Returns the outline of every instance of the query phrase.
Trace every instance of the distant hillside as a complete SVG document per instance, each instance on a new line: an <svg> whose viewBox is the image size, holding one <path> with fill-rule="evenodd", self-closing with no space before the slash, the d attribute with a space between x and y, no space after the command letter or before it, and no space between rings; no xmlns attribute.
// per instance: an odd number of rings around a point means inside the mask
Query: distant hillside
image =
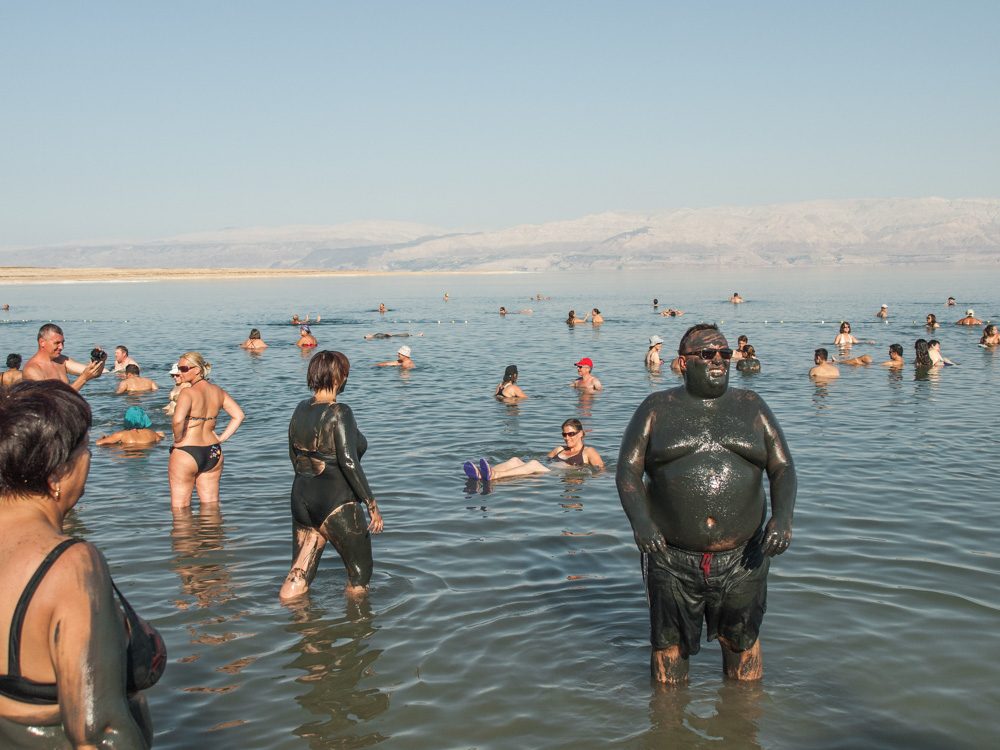
<svg viewBox="0 0 1000 750"><path fill-rule="evenodd" d="M943 262L1000 263L1000 199L924 199L822 201L764 206L673 210L650 214L609 212L567 221L517 226L497 231L461 232L402 222L355 222L341 225L235 229L198 233L139 243L88 243L0 250L0 266L111 267L317 268L345 270L521 270L641 268L669 264L789 266Z"/></svg>

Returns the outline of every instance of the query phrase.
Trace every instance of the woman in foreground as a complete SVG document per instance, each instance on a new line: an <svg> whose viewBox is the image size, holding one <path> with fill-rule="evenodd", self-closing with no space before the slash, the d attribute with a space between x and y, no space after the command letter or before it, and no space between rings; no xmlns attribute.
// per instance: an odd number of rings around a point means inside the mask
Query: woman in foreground
<svg viewBox="0 0 1000 750"><path fill-rule="evenodd" d="M366 592L373 568L371 536L384 530L382 516L360 463L368 442L358 429L350 406L337 402L349 376L350 364L346 356L336 351L319 351L311 358L307 372L307 385L314 395L298 404L289 425L289 453L295 472L291 493L291 506L293 521L293 563L279 594L282 601L305 595L315 577L324 547L329 541L340 555L347 572L346 594L358 597ZM362 504L367 507L371 520L366 520Z"/></svg>
<svg viewBox="0 0 1000 750"><path fill-rule="evenodd" d="M193 490L197 489L200 503L219 503L219 484L223 466L222 444L234 434L244 419L243 411L227 392L207 380L212 366L197 352L186 352L177 362L180 384L187 383L191 385L179 392L172 420L174 443L170 450L168 470L172 508L190 507ZM219 411L225 411L231 419L220 436L215 433Z"/></svg>
<svg viewBox="0 0 1000 750"><path fill-rule="evenodd" d="M583 425L576 417L565 421L562 426L563 445L557 446L547 454L547 458L551 463L566 467L588 466L599 470L604 468L604 463L600 455L595 449L585 445ZM470 461L463 463L463 469L469 478L475 480L480 479L489 481L549 472L549 468L534 458L527 462L515 457L502 463L491 466L483 457L476 465Z"/></svg>
<svg viewBox="0 0 1000 750"><path fill-rule="evenodd" d="M92 415L86 401L66 384L50 380L22 383L0 395L0 422L6 426L0 441L0 570L0 632L8 633L8 648L0 651L0 748L149 748L153 731L145 699L139 691L154 685L167 662L162 638L123 601L119 609L105 559L90 543L64 535L61 524L83 494L91 462L87 439Z"/></svg>

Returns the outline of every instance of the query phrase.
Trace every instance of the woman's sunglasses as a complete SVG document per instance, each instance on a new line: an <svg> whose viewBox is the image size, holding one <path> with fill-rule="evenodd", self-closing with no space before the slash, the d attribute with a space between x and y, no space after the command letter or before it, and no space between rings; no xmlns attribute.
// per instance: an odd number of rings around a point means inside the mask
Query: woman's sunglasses
<svg viewBox="0 0 1000 750"><path fill-rule="evenodd" d="M561 433L563 437L571 437L577 435L581 431L573 431L571 432L563 432Z"/></svg>
<svg viewBox="0 0 1000 750"><path fill-rule="evenodd" d="M181 373L186 373L191 370L196 369L197 369L196 366L192 366L178 365L177 368Z"/></svg>

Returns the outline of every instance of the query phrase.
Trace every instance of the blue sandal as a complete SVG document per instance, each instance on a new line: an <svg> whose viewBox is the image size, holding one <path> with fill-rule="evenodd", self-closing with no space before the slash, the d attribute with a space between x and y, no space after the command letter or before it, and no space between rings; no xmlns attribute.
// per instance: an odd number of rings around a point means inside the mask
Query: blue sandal
<svg viewBox="0 0 1000 750"><path fill-rule="evenodd" d="M469 479L477 480L481 478L478 470L474 464L470 460L463 463L463 468L466 474Z"/></svg>
<svg viewBox="0 0 1000 750"><path fill-rule="evenodd" d="M481 458L479 461L479 474L482 479L489 482L492 478L492 471L490 466L485 458Z"/></svg>

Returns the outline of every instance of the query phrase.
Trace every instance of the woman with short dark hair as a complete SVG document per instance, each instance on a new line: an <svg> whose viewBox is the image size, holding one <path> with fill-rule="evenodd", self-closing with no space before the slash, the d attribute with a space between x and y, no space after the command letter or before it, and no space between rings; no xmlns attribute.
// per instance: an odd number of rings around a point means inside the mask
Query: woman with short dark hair
<svg viewBox="0 0 1000 750"><path fill-rule="evenodd" d="M0 393L0 516L0 571L0 631L10 634L0 680L0 747L63 747L148 748L152 740L152 727L142 690L158 681L166 663L166 651L157 632L139 618L119 593L119 605L105 559L92 544L63 534L63 519L82 497L90 465L88 435L92 412L84 399L65 383L50 380L23 382Z"/></svg>
<svg viewBox="0 0 1000 750"><path fill-rule="evenodd" d="M242 348L251 351L261 351L269 346L262 340L261 333L258 328L252 328L247 339L239 346Z"/></svg>
<svg viewBox="0 0 1000 750"><path fill-rule="evenodd" d="M4 372L0 373L0 389L10 387L23 380L23 374L20 369L22 362L22 355L15 353L11 353L7 356L6 365L8 369Z"/></svg>
<svg viewBox="0 0 1000 750"><path fill-rule="evenodd" d="M382 516L359 461L367 449L367 441L358 428L349 405L337 402L349 376L350 366L348 358L340 352L323 350L312 355L307 372L307 385L314 395L298 403L289 425L289 453L295 472L291 493L291 508L293 520L293 558L292 567L279 593L280 598L286 600L305 595L315 577L324 547L329 541L340 555L347 572L346 593L352 597L366 592L374 568L370 534L380 533L383 528ZM367 507L370 519L366 520L362 505Z"/></svg>

